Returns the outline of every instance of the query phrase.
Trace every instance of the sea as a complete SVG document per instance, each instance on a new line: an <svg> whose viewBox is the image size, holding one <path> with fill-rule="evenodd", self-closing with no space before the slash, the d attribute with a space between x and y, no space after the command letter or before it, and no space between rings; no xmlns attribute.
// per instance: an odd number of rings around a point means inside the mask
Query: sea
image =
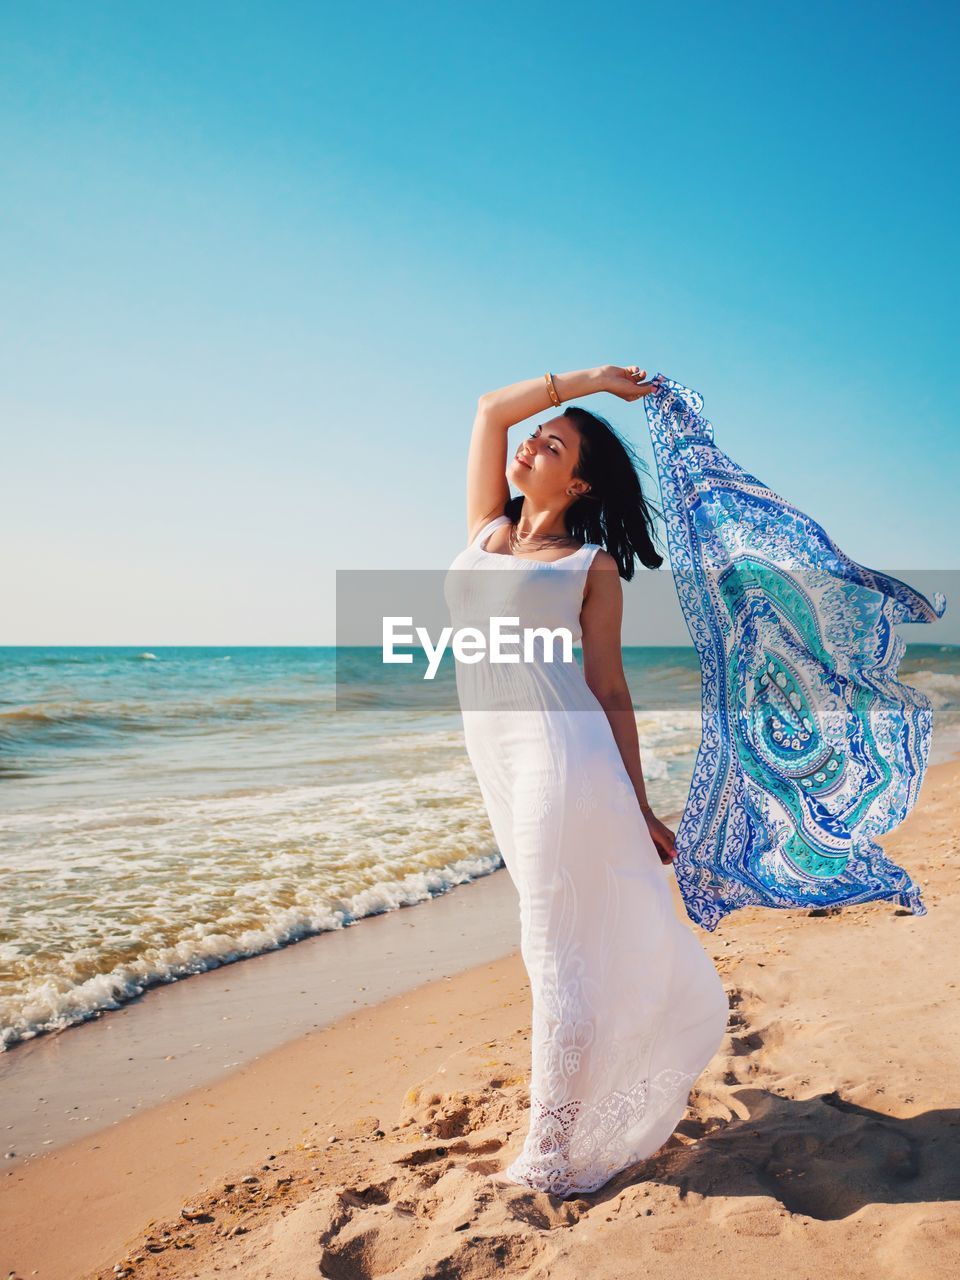
<svg viewBox="0 0 960 1280"><path fill-rule="evenodd" d="M315 647L0 647L0 1048L88 1020L139 996L148 989L440 895L503 866L465 749L455 696L410 696L410 686L384 693L380 650ZM685 801L700 735L700 671L692 648L643 647L622 651L634 705L648 795L660 814L679 813ZM908 645L899 678L927 692L935 708L931 762L960 755L960 646Z"/></svg>

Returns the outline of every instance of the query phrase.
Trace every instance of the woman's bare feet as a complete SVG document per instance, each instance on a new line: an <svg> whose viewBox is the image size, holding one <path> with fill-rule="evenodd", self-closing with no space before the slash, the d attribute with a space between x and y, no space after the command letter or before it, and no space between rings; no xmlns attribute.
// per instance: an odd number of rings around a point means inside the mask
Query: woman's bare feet
<svg viewBox="0 0 960 1280"><path fill-rule="evenodd" d="M502 1169L493 1173L486 1175L488 1181L498 1186L510 1186L519 1185L507 1176Z"/></svg>

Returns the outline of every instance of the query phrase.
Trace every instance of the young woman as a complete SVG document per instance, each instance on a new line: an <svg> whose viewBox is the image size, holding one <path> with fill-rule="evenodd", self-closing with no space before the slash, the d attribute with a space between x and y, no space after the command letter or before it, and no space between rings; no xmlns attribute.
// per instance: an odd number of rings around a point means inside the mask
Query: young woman
<svg viewBox="0 0 960 1280"><path fill-rule="evenodd" d="M698 939L676 913L661 869L675 858L674 833L653 813L645 791L635 719L621 661L622 579L632 578L635 558L651 569L661 565L634 455L604 419L573 405L536 426L507 461L507 432L513 424L568 400L604 391L634 402L655 388L638 367L606 366L523 381L480 396L468 455L467 514L469 544L452 563L445 594L458 626L498 615L518 619L521 629L567 627L582 649L582 663L540 660L488 666L458 663L456 670L466 744L502 856L519 894L522 957L530 980L533 1012L529 1126L522 1151L492 1179L563 1195L593 1191L664 1145L686 1110L690 1087L716 1052L725 1033L729 1005L720 978Z"/></svg>

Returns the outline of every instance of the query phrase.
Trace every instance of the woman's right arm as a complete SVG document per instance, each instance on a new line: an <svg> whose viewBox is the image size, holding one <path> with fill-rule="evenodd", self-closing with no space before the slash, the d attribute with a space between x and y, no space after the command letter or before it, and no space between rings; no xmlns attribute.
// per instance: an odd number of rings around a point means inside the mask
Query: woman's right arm
<svg viewBox="0 0 960 1280"><path fill-rule="evenodd" d="M509 486L506 479L507 433L510 427L534 414L553 407L545 378L541 376L512 384L480 396L469 448L467 472L467 518L468 542L488 522L501 513L509 495ZM634 366L603 365L598 367L554 375L554 383L561 403L606 390L626 401L634 401L653 390L653 383L643 382L647 371Z"/></svg>
<svg viewBox="0 0 960 1280"><path fill-rule="evenodd" d="M467 516L468 542L488 522L501 513L509 495L509 486L505 476L507 457L507 433L510 427L534 414L553 407L544 376L511 384L480 396L470 442L467 469ZM553 375L560 401L570 400L608 389L608 366Z"/></svg>

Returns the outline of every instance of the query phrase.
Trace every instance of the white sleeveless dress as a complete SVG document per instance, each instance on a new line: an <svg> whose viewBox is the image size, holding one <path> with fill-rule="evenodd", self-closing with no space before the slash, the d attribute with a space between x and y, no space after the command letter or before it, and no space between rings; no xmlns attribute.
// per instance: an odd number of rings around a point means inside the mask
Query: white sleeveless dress
<svg viewBox="0 0 960 1280"><path fill-rule="evenodd" d="M523 1148L504 1172L513 1180L556 1195L595 1191L618 1172L658 1151L684 1115L691 1086L717 1051L725 1034L729 1005L719 974L691 928L676 914L666 877L605 713L584 679L580 663L560 661L508 663L455 664L467 749L502 857L519 895L521 950L532 994L532 1052L529 1127ZM590 543L552 563L486 551L485 539L509 518L501 515L487 524L451 564L443 586L453 625L488 629L493 614L519 619L510 629L568 627L575 644L581 636L579 619L587 573L598 546Z"/></svg>

